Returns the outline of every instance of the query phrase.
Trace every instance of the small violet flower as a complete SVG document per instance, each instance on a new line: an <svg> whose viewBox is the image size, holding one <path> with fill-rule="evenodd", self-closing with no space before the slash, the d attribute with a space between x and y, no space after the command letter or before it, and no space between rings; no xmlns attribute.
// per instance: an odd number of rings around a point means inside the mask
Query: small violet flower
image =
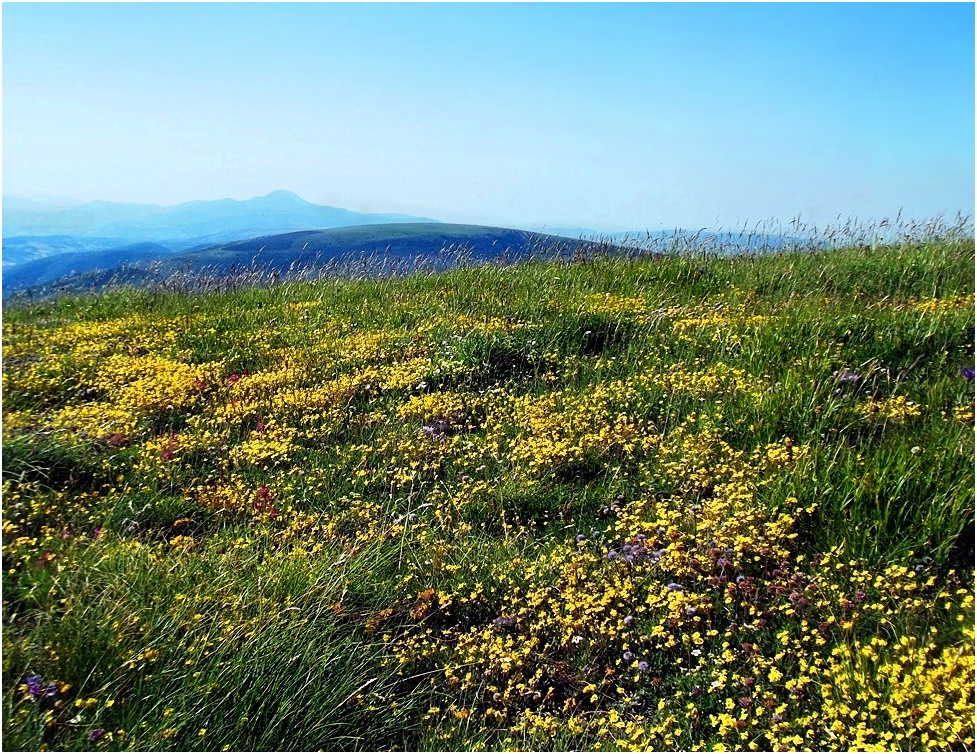
<svg viewBox="0 0 977 754"><path fill-rule="evenodd" d="M27 686L27 693L33 698L37 698L41 696L43 692L42 687L42 681L40 675L31 675L26 677L25 682Z"/></svg>
<svg viewBox="0 0 977 754"><path fill-rule="evenodd" d="M27 693L31 698L36 699L42 696L53 697L57 695L57 687L56 683L52 682L45 687L43 685L43 681L39 675L33 674L25 677L25 683L27 687Z"/></svg>

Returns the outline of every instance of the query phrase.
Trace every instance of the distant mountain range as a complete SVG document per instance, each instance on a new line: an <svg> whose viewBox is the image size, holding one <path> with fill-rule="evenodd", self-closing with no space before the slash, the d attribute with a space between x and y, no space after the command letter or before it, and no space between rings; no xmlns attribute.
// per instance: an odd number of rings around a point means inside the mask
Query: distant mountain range
<svg viewBox="0 0 977 754"><path fill-rule="evenodd" d="M314 205L289 192L279 191L249 200L196 201L170 207L102 202L77 203L62 199L39 200L5 196L3 206L3 298L25 291L42 296L58 290L96 290L115 283L151 284L170 279L212 279L234 275L318 275L330 269L377 273L446 268L463 260L475 262L524 259L536 253L572 253L585 244L581 240L528 231L485 226L445 224L426 218L395 214L365 214L334 207Z"/></svg>
<svg viewBox="0 0 977 754"><path fill-rule="evenodd" d="M433 219L397 214L364 214L340 208L312 204L288 191L276 191L266 196L242 201L231 200L195 201L169 207L97 201L74 205L64 201L45 202L13 197L3 197L3 267L55 254L82 251L106 251L140 243L154 243L173 251L219 244L273 233L385 223L437 222Z"/></svg>
<svg viewBox="0 0 977 754"><path fill-rule="evenodd" d="M586 248L593 251L594 244L575 239L498 227L419 222L378 224L278 234L186 252L174 252L151 243L98 252L58 254L3 269L3 297L25 292L42 296L57 291L95 290L118 284L148 285L169 280L201 281L253 274L266 279L270 276L317 276L325 273L346 274L355 273L379 274L444 269L460 263L511 262L536 256L570 256ZM613 250L612 246L602 245L600 250Z"/></svg>
<svg viewBox="0 0 977 754"><path fill-rule="evenodd" d="M157 283L180 272L184 280L236 275L322 274L327 269L377 273L445 268L462 260L477 262L524 259L539 252L547 255L576 253L582 248L611 250L640 249L647 253L686 253L706 249L719 254L785 249L804 242L779 234L674 230L604 233L584 228L550 228L546 232L471 225L450 225L426 218L395 214L368 214L309 203L291 192L279 191L249 200L194 201L170 207L97 201L85 203L62 199L39 200L3 197L2 297L29 290L40 295L56 290L93 290L114 283Z"/></svg>

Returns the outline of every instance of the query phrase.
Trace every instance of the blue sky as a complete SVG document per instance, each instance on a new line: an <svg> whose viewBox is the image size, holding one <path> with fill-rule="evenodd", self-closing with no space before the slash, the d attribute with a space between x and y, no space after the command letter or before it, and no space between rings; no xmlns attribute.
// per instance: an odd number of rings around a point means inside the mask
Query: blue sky
<svg viewBox="0 0 977 754"><path fill-rule="evenodd" d="M970 4L183 4L3 4L3 193L169 204L195 199L246 198L286 188L312 201L363 211L404 212L453 221L519 226L576 226L607 230L704 226L729 228L747 221L891 217L898 211L920 218L974 208L974 6Z"/></svg>

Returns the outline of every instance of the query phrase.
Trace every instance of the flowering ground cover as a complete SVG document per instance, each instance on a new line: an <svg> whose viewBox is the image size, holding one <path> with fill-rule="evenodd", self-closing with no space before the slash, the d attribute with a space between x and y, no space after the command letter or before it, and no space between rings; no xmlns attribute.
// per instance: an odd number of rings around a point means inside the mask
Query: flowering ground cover
<svg viewBox="0 0 977 754"><path fill-rule="evenodd" d="M472 269L378 281L329 281L196 296L129 290L10 309L3 320L3 746L8 749L239 750L393 749L776 750L954 750L974 746L974 243L952 236L875 249L732 259L616 259Z"/></svg>

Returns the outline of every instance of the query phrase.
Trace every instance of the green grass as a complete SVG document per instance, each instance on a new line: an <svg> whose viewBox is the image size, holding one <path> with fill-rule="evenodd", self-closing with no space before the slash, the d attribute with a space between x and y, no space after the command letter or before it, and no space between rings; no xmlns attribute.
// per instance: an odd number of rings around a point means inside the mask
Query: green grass
<svg viewBox="0 0 977 754"><path fill-rule="evenodd" d="M901 723L920 703L881 683L903 636L919 636L929 654L913 672L923 684L948 646L973 652L974 384L961 371L974 366L974 243L952 235L870 249L733 258L600 259L574 263L539 262L374 280L328 280L201 295L127 289L12 308L4 312L3 746L10 749L234 750L688 748L693 746L850 748L858 742L831 731L838 657L866 657L859 642L884 641L872 666L849 674L880 705L877 719L851 718L846 728L885 748L971 747L972 668L947 666L936 721ZM607 560L639 531L661 540L661 559L630 566ZM682 582L686 613L653 606L657 589ZM699 659L664 642L710 628ZM728 556L732 575L757 580L757 597L715 580ZM575 610L586 609L601 632L572 639ZM25 678L58 684L54 696L31 694ZM744 716L743 728L723 722L726 698ZM651 658L648 672L621 662L624 651ZM799 693L766 676L771 667L801 684ZM481 632L509 642L513 666ZM732 661L723 654L749 640L758 647ZM867 605L842 629L856 592ZM777 660L781 632L796 649ZM816 645L802 622L824 630ZM846 368L859 375L851 385L837 378ZM823 555L848 566L821 568Z"/></svg>

